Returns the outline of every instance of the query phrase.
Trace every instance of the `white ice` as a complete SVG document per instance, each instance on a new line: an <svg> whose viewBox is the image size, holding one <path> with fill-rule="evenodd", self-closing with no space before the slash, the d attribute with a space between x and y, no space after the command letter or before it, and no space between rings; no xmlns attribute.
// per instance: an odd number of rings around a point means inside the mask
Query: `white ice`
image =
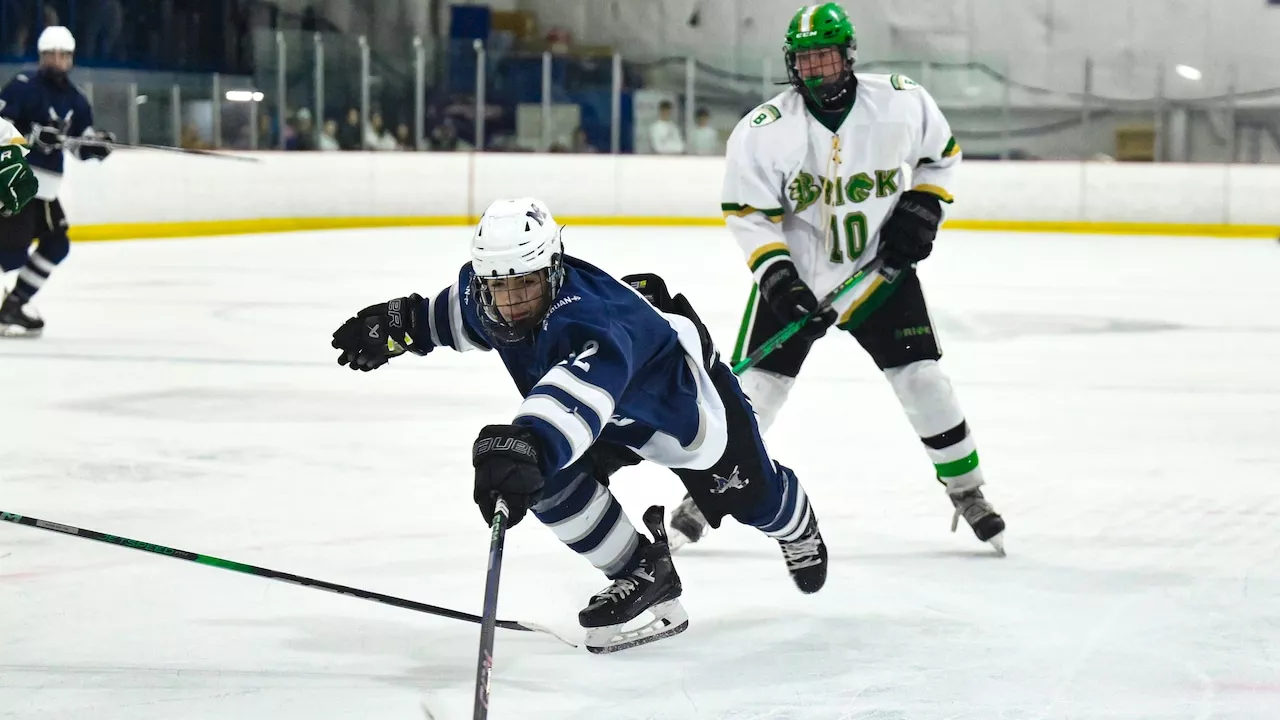
<svg viewBox="0 0 1280 720"><path fill-rule="evenodd" d="M813 498L833 559L823 592L804 597L790 585L776 544L740 526L721 530L677 557L692 624L682 636L613 656L593 656L535 635L498 631L492 718L813 720L1273 719L1280 713L1280 247L1265 241L947 233L921 269L952 377L979 445L990 498L1007 519L1009 558L997 559L965 529L949 534L950 507L889 388L851 337L831 335L818 346L768 440L775 456L795 468ZM49 325L44 339L0 344L5 396L0 412L0 509L479 613L489 534L470 498L469 445L482 424L508 420L519 399L494 355L404 357L376 373L357 374L335 365L329 333L356 309L401 294L438 291L465 260L468 230L457 228L318 233L78 245L37 302ZM250 718L470 718L478 626L0 522L0 718L131 720ZM569 250L614 272L659 271L696 306L730 353L749 279L724 230L568 228ZM509 533L499 614L577 634L576 612L606 581L531 518ZM675 476L657 467L623 470L614 485L635 523L650 502L673 503L683 494Z"/></svg>

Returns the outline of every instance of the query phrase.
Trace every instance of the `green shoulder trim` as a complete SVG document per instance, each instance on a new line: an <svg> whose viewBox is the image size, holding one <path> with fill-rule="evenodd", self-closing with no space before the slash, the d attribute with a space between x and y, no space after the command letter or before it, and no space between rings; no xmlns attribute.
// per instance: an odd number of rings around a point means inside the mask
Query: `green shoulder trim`
<svg viewBox="0 0 1280 720"><path fill-rule="evenodd" d="M918 89L920 85L910 78L904 75L898 74L893 74L890 78L891 85L896 89L901 91Z"/></svg>
<svg viewBox="0 0 1280 720"><path fill-rule="evenodd" d="M760 127L771 123L781 118L782 114L778 108L771 104L764 104L752 111L749 125L752 127Z"/></svg>

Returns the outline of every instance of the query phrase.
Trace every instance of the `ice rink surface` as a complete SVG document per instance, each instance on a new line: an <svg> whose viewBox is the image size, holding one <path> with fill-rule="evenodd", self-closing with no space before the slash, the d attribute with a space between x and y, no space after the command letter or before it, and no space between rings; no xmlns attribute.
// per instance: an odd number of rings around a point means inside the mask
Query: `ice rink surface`
<svg viewBox="0 0 1280 720"><path fill-rule="evenodd" d="M540 636L498 631L492 718L812 720L1276 719L1280 704L1280 246L1260 241L945 233L921 271L954 382L979 445L991 500L1007 519L1009 558L997 559L967 531L948 533L951 508L890 389L851 337L833 333L817 347L768 439L774 455L795 468L813 499L833 558L823 592L802 597L789 582L776 543L734 526L677 555L691 626L682 636L612 656L592 656ZM471 501L470 444L482 424L508 421L519 400L495 355L436 352L361 375L336 366L329 333L362 306L451 284L466 257L469 230L453 227L78 245L37 302L49 326L43 340L0 343L6 380L0 441L0 509L479 613L489 533ZM470 717L478 627L5 523L0 525L0 718L139 720L250 718L447 720ZM617 274L655 270L688 296L730 353L750 278L725 230L567 228L568 250ZM580 636L575 614L606 581L531 518L508 534L499 614ZM675 503L683 492L671 472L644 466L619 472L613 485L634 522L650 502Z"/></svg>

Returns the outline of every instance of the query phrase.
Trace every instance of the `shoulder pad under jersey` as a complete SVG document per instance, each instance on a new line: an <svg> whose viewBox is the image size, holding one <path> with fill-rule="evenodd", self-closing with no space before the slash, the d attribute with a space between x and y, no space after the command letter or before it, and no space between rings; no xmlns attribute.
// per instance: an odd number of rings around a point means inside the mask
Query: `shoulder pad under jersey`
<svg viewBox="0 0 1280 720"><path fill-rule="evenodd" d="M891 85L897 90L912 90L917 89L921 86L910 78L905 75L897 74L893 74L890 78Z"/></svg>

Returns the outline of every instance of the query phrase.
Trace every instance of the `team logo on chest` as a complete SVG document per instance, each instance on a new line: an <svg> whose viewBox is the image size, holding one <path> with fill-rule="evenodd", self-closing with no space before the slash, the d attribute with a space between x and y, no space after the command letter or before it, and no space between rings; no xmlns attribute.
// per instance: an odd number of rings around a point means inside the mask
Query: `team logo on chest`
<svg viewBox="0 0 1280 720"><path fill-rule="evenodd" d="M874 193L877 198L891 197L898 192L900 179L900 167L886 170L876 170L871 173L859 172L847 178L827 178L804 171L798 172L788 185L788 197L794 204L794 213L799 214L821 200L825 205L835 207L844 206L846 202L854 204L865 202Z"/></svg>
<svg viewBox="0 0 1280 720"><path fill-rule="evenodd" d="M710 492L714 494L723 494L729 490L738 489L743 489L749 484L749 480L740 476L739 467L736 465L730 475L726 478L714 473L712 475L717 487L711 488Z"/></svg>

